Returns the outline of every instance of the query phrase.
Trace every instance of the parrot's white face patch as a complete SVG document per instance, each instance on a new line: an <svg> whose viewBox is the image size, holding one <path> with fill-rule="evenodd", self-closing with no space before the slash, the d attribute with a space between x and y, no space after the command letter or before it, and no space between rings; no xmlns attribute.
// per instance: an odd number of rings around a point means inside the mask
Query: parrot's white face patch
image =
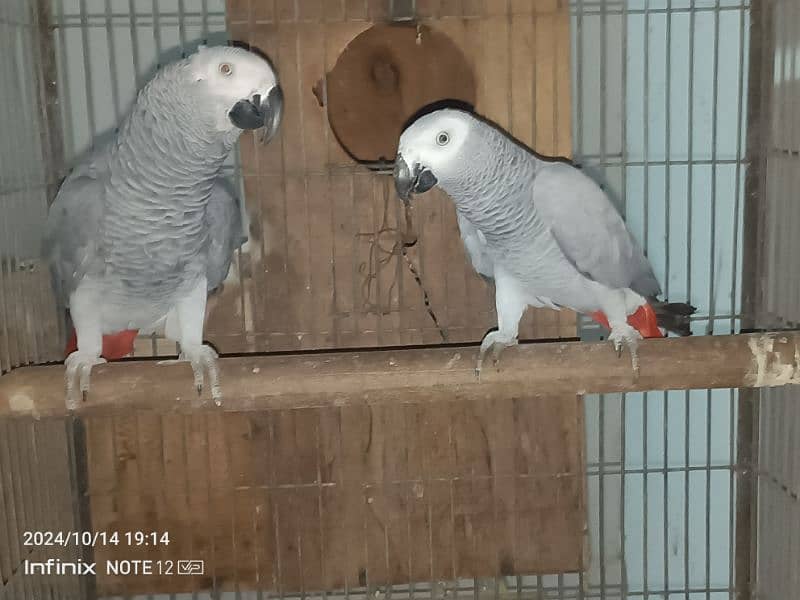
<svg viewBox="0 0 800 600"><path fill-rule="evenodd" d="M419 165L430 170L438 178L444 177L463 159L462 148L468 137L474 118L466 112L453 109L443 109L420 117L403 132L399 142L398 151L410 168Z"/></svg>
<svg viewBox="0 0 800 600"><path fill-rule="evenodd" d="M191 59L192 74L196 82L204 82L204 89L214 104L214 108L218 130L225 131L231 129L232 125L228 117L230 110L241 100L251 99L258 95L262 98L266 98L271 90L277 86L278 82L277 74L268 62L256 54L237 47L224 46L207 48L201 46Z"/></svg>

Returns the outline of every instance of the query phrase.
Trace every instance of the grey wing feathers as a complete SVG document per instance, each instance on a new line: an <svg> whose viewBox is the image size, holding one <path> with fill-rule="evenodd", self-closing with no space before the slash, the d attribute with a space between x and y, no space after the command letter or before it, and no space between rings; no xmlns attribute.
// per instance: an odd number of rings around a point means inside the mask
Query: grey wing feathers
<svg viewBox="0 0 800 600"><path fill-rule="evenodd" d="M462 239L473 266L479 274L486 278L494 279L494 266L492 258L487 252L485 239L482 233L477 229L465 218L458 214L458 223Z"/></svg>
<svg viewBox="0 0 800 600"><path fill-rule="evenodd" d="M215 183L207 207L206 218L210 236L210 245L208 255L207 271L208 291L210 292L219 287L227 276L234 253L247 239L242 225L242 212L239 200L232 185L226 180L218 179Z"/></svg>
<svg viewBox="0 0 800 600"><path fill-rule="evenodd" d="M49 261L54 291L59 307L67 307L69 295L74 291L81 280L92 267L99 252L99 232L103 211L103 196L104 192L103 171L98 169L92 164L76 169L63 183L50 209L46 223L43 248L44 257Z"/></svg>
<svg viewBox="0 0 800 600"><path fill-rule="evenodd" d="M533 200L540 217L550 229L565 256L573 263L580 272L598 282L613 288L629 288L646 297L659 296L661 290L650 265L641 248L628 230L622 218L606 195L594 181L573 166L558 161L540 167L535 180L533 191Z"/></svg>

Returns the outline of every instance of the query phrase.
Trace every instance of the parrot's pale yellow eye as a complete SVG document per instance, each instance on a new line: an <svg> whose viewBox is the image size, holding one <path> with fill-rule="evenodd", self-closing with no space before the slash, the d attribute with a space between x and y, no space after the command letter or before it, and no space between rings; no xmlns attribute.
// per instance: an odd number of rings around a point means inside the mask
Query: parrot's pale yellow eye
<svg viewBox="0 0 800 600"><path fill-rule="evenodd" d="M436 140L438 145L443 146L447 145L450 141L450 137L448 133L443 131L438 134Z"/></svg>
<svg viewBox="0 0 800 600"><path fill-rule="evenodd" d="M223 63L219 65L219 70L221 74L227 77L228 76L232 75L233 71L233 70L232 66L228 63Z"/></svg>

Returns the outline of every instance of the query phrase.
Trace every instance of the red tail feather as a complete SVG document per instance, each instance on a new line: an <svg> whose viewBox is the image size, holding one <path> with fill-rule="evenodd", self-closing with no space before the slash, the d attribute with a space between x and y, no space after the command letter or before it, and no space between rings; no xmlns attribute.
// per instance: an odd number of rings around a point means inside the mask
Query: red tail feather
<svg viewBox="0 0 800 600"><path fill-rule="evenodd" d="M635 328L641 334L643 338L653 338L664 337L658 326L656 314L650 304L645 304L638 308L636 312L628 316L627 320L628 324ZM607 329L611 329L604 313L599 311L589 315L593 320Z"/></svg>
<svg viewBox="0 0 800 600"><path fill-rule="evenodd" d="M115 360L123 358L128 355L133 351L135 338L138 334L138 330L125 330L113 334L103 335L101 356L109 360ZM65 352L65 357L77 349L77 336L75 330L73 329L67 344Z"/></svg>

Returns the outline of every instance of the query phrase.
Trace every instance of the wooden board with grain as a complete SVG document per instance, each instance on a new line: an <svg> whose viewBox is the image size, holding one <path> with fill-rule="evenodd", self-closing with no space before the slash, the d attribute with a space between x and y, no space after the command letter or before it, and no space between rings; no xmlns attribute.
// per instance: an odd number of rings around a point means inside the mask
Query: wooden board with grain
<svg viewBox="0 0 800 600"><path fill-rule="evenodd" d="M289 592L331 590L464 577L571 572L583 569L586 524L582 398L571 396L430 404L394 404L239 413L217 413L200 416L141 414L123 417L90 417L87 440L92 451L89 487L93 528L98 531L169 531L170 545L154 547L107 546L95 549L95 559L205 560L205 574L197 577L98 577L100 594L186 592L212 588Z"/></svg>
<svg viewBox="0 0 800 600"><path fill-rule="evenodd" d="M440 343L443 338L424 307L423 294L404 258L395 251L405 223L390 177L357 166L338 143L317 94L324 100L325 90L314 89L354 37L390 16L388 0L333 0L322 2L264 2L252 0L227 0L230 37L256 46L271 56L278 68L287 101L281 134L266 148L254 142L252 134L243 135L240 153L246 200L251 219L251 242L235 263L225 287L210 309L206 335L222 352L273 351L321 348L345 348ZM446 35L463 54L475 80L476 110L509 130L515 136L544 155L571 155L570 43L568 2L553 0L478 0L446 2L417 1L417 20L438 35ZM433 309L451 343L480 340L496 323L492 290L474 272L464 254L451 201L436 190L415 202L414 231L420 238L407 255L419 272ZM530 309L521 323L520 337L526 339L575 337L575 319L573 313ZM139 354L152 354L154 346L148 340L136 346ZM154 349L174 354L174 344Z"/></svg>

